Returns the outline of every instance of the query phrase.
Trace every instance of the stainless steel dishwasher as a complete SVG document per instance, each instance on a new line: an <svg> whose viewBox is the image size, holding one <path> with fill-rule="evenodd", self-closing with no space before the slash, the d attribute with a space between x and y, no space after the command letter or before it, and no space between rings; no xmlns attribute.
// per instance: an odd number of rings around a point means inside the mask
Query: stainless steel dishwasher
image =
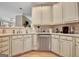
<svg viewBox="0 0 79 59"><path fill-rule="evenodd" d="M50 51L50 47L51 35L49 34L38 34L37 37L38 46L38 50L46 51Z"/></svg>

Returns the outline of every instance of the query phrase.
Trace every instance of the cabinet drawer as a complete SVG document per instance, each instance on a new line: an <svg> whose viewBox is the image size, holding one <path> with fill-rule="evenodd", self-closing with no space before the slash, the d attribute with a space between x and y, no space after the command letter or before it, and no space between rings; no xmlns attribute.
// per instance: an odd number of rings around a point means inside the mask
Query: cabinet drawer
<svg viewBox="0 0 79 59"><path fill-rule="evenodd" d="M8 42L8 39L2 39L1 43L2 42Z"/></svg>
<svg viewBox="0 0 79 59"><path fill-rule="evenodd" d="M56 35L53 37L58 38L59 38L59 35Z"/></svg>
<svg viewBox="0 0 79 59"><path fill-rule="evenodd" d="M6 37L2 38L2 40L8 40L9 38L10 37Z"/></svg>
<svg viewBox="0 0 79 59"><path fill-rule="evenodd" d="M1 54L7 54L8 55L9 54L9 50L6 48L2 49L1 50Z"/></svg>
<svg viewBox="0 0 79 59"><path fill-rule="evenodd" d="M66 37L67 39L66 40L72 41L72 37Z"/></svg>
<svg viewBox="0 0 79 59"><path fill-rule="evenodd" d="M79 42L79 38L76 38L76 42Z"/></svg>
<svg viewBox="0 0 79 59"><path fill-rule="evenodd" d="M8 45L10 43L7 41L0 43L3 45Z"/></svg>
<svg viewBox="0 0 79 59"><path fill-rule="evenodd" d="M25 34L24 37L27 37Z"/></svg>
<svg viewBox="0 0 79 59"><path fill-rule="evenodd" d="M79 46L79 42L76 42L76 46Z"/></svg>
<svg viewBox="0 0 79 59"><path fill-rule="evenodd" d="M6 47L2 47L1 50L3 51L8 50L8 46L4 46Z"/></svg>
<svg viewBox="0 0 79 59"><path fill-rule="evenodd" d="M64 39L64 40L68 37L64 36L60 36L60 39Z"/></svg>
<svg viewBox="0 0 79 59"><path fill-rule="evenodd" d="M2 40L2 38L0 38L0 43Z"/></svg>
<svg viewBox="0 0 79 59"><path fill-rule="evenodd" d="M56 36L52 35L53 38Z"/></svg>
<svg viewBox="0 0 79 59"><path fill-rule="evenodd" d="M0 48L1 50L2 46L0 43Z"/></svg>
<svg viewBox="0 0 79 59"><path fill-rule="evenodd" d="M1 52L1 47L0 49L0 54Z"/></svg>
<svg viewBox="0 0 79 59"><path fill-rule="evenodd" d="M22 38L22 36L18 36L18 38Z"/></svg>
<svg viewBox="0 0 79 59"><path fill-rule="evenodd" d="M9 40L9 38L0 38L0 43L4 42Z"/></svg>
<svg viewBox="0 0 79 59"><path fill-rule="evenodd" d="M12 40L13 39L19 38L16 36L12 36Z"/></svg>
<svg viewBox="0 0 79 59"><path fill-rule="evenodd" d="M3 51L2 50L1 54L5 54L8 55L9 53L9 51L7 50Z"/></svg>

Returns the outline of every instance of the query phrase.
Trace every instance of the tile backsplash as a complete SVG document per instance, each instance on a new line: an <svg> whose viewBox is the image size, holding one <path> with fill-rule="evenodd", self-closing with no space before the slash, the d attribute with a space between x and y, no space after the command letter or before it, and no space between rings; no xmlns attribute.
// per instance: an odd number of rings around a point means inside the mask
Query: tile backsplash
<svg viewBox="0 0 79 59"><path fill-rule="evenodd" d="M74 33L79 34L79 23L74 23L72 24L66 24L60 25L52 26L52 32L56 33L56 28L58 28L61 33L62 30L63 25L64 26L68 26L69 28L69 32L73 30L71 29L74 28Z"/></svg>

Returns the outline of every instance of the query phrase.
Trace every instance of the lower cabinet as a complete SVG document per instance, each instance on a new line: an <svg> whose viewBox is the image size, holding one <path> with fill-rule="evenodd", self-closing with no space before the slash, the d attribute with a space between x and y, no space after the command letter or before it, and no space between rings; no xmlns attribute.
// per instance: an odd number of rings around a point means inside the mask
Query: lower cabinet
<svg viewBox="0 0 79 59"><path fill-rule="evenodd" d="M22 39L18 38L16 39L12 39L12 56L15 55L20 54L18 53L23 53L23 39L21 38Z"/></svg>
<svg viewBox="0 0 79 59"><path fill-rule="evenodd" d="M63 36L53 35L52 36L52 45L50 46L52 46L51 50L56 53L60 55L61 56L68 57L72 57L73 55L73 42L72 37Z"/></svg>
<svg viewBox="0 0 79 59"><path fill-rule="evenodd" d="M73 44L72 37L65 37L64 39L60 39L60 54L61 56L72 57L73 55L72 51L73 53ZM61 36L61 38L62 38L62 37Z"/></svg>
<svg viewBox="0 0 79 59"><path fill-rule="evenodd" d="M59 54L59 37L54 37L53 35L52 40L52 46L51 44L52 48L51 47L52 51L58 54Z"/></svg>
<svg viewBox="0 0 79 59"><path fill-rule="evenodd" d="M9 37L3 36L5 37L0 37L0 57L3 56L4 57L9 56Z"/></svg>
<svg viewBox="0 0 79 59"><path fill-rule="evenodd" d="M79 57L79 43L76 43L76 57Z"/></svg>
<svg viewBox="0 0 79 59"><path fill-rule="evenodd" d="M68 41L66 41L62 40L61 43L61 47L60 52L62 56L70 57L73 56L72 53L73 52L72 49L72 42Z"/></svg>
<svg viewBox="0 0 79 59"><path fill-rule="evenodd" d="M77 38L76 41L76 57L79 57L79 38Z"/></svg>
<svg viewBox="0 0 79 59"><path fill-rule="evenodd" d="M18 36L13 37L12 42L12 49L11 47L12 51L12 56L17 55L21 53L22 53L32 50L32 35L23 35L25 36L21 36L17 37Z"/></svg>
<svg viewBox="0 0 79 59"><path fill-rule="evenodd" d="M32 35L28 35L24 37L24 52L32 50Z"/></svg>

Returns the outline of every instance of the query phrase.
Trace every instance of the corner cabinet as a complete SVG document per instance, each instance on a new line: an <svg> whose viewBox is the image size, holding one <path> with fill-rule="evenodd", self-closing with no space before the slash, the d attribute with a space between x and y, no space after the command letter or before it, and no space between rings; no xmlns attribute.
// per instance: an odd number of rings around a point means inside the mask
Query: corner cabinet
<svg viewBox="0 0 79 59"><path fill-rule="evenodd" d="M54 4L52 7L52 15L53 21L53 25L62 24L62 3L56 3L58 4Z"/></svg>
<svg viewBox="0 0 79 59"><path fill-rule="evenodd" d="M42 17L41 12L41 6L37 7L32 7L32 23L35 25L39 25L43 22L42 21L41 15Z"/></svg>
<svg viewBox="0 0 79 59"><path fill-rule="evenodd" d="M51 25L52 23L52 6L42 6L42 24L45 25Z"/></svg>
<svg viewBox="0 0 79 59"><path fill-rule="evenodd" d="M78 20L78 6L76 2L64 2L62 3L63 13L63 23L68 23L77 22Z"/></svg>

